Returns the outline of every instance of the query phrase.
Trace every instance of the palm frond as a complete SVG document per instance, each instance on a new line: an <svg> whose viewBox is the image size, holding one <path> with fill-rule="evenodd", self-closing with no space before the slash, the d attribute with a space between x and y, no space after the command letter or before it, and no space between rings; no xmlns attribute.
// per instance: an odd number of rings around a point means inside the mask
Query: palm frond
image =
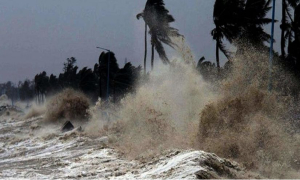
<svg viewBox="0 0 300 180"><path fill-rule="evenodd" d="M294 23L292 22L294 21L291 14L291 10L290 7L286 7L286 12L290 20L290 22Z"/></svg>
<svg viewBox="0 0 300 180"><path fill-rule="evenodd" d="M225 46L221 40L219 42L219 48L224 55L225 55L227 59L230 59L231 58L231 54L225 47Z"/></svg>
<svg viewBox="0 0 300 180"><path fill-rule="evenodd" d="M150 36L151 35L153 44L160 57L164 63L168 63L169 62L162 44L163 43L171 47L171 48L175 48L177 45L173 42L172 41L171 37L178 37L182 36L177 29L170 26L170 23L174 22L175 20L173 16L169 14L169 11L165 8L165 4L163 0L148 0L146 4L146 6L143 13L143 17L150 30L149 31Z"/></svg>
<svg viewBox="0 0 300 180"><path fill-rule="evenodd" d="M265 3L265 8L268 7L272 6L271 5L272 0L267 0L266 5Z"/></svg>
<svg viewBox="0 0 300 180"><path fill-rule="evenodd" d="M168 59L164 48L161 42L154 36L152 40L152 42L159 56L164 64L168 64L169 63L169 59Z"/></svg>
<svg viewBox="0 0 300 180"><path fill-rule="evenodd" d="M300 0L287 0L287 3L294 8L300 3Z"/></svg>

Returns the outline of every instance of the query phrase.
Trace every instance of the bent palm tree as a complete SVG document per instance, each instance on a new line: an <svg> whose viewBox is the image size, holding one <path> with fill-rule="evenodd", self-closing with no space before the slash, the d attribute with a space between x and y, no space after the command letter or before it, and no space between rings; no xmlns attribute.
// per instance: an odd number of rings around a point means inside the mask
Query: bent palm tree
<svg viewBox="0 0 300 180"><path fill-rule="evenodd" d="M216 0L214 8L214 21L216 28L212 30L212 35L214 40L216 40L216 56L217 66L220 70L219 59L219 49L223 52L226 57L229 58L230 54L225 48L222 41L224 37L231 43L234 41L238 43L238 52L242 51L243 47L242 43L246 39L249 44L254 45L263 45L263 42L270 41L270 35L264 31L263 26L264 25L272 22L272 19L266 18L267 12L271 9L270 5L271 1L269 0L230 0L232 1L224 0Z"/></svg>
<svg viewBox="0 0 300 180"><path fill-rule="evenodd" d="M240 13L242 8L242 4L243 4L241 0L230 0L232 1L224 0L216 0L214 7L213 17L215 26L217 26L211 31L211 35L212 35L214 40L216 40L216 56L217 68L220 69L219 56L219 51L220 49L229 60L230 54L226 49L223 43L223 38L225 38L231 43L236 38L237 38L240 31L240 26L238 26L241 20L239 16Z"/></svg>
<svg viewBox="0 0 300 180"><path fill-rule="evenodd" d="M164 1L162 0L148 0L146 4L145 8L143 12L137 15L138 18L143 17L143 18L145 22L148 26L150 30L149 32L151 36L151 41L152 49L151 47L152 52L151 57L151 68L153 71L154 61L154 50L155 48L157 52L163 63L169 63L169 59L167 57L165 50L163 46L163 43L173 48L177 45L172 42L171 37L177 37L181 36L178 31L178 30L172 27L170 27L170 23L174 22L175 20L172 15L170 15L168 10L165 7ZM145 40L146 42L146 37Z"/></svg>

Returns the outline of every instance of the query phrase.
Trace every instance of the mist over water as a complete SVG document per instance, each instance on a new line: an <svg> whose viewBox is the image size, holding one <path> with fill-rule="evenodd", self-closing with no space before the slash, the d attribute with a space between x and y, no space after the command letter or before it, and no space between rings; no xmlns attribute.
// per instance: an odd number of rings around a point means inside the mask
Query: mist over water
<svg viewBox="0 0 300 180"><path fill-rule="evenodd" d="M266 51L250 47L242 54L237 55L235 59L231 59L231 69L224 75L215 74L214 80L203 78L195 66L192 53L182 38L178 40L176 49L181 57L174 58L169 65L159 64L155 70L149 74L146 80L142 78L136 86L135 91L125 96L118 104L107 103L100 100L85 112L90 103L83 94L68 89L50 99L45 107L33 107L25 116L26 120L44 114L44 121L57 124L59 119L77 119L76 126L82 126L86 135L92 137L108 136L109 146L113 147L130 159L147 159L160 154L166 150L175 149L188 149L202 150L216 154L221 157L237 161L248 171L259 173L261 177L274 178L299 178L300 160L300 150L298 146L300 142L298 117L299 105L292 95L298 84L294 83L293 76L287 73L275 63L273 71L273 91L268 91L269 76L268 69L268 57ZM40 134L52 136L57 130L58 126L54 126L55 131L51 131L51 126L47 124L47 132L41 133L37 131L36 136Z"/></svg>

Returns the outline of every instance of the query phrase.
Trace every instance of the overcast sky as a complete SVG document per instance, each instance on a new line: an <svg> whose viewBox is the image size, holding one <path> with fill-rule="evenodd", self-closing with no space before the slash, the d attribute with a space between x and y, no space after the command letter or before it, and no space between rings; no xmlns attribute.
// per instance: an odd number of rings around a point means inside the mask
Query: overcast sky
<svg viewBox="0 0 300 180"><path fill-rule="evenodd" d="M135 65L142 65L144 54L144 21L136 19L136 14L142 11L145 5L146 0L37 0L0 0L0 83L8 81L18 82L20 80L33 79L34 75L45 70L49 76L52 72L57 76L62 70L64 61L69 57L76 57L78 61L77 65L81 68L85 66L92 67L97 62L100 51L95 46L102 46L115 52L119 65L122 67L126 58ZM177 21L171 25L179 29L180 33L184 35L197 60L204 55L207 60L215 60L215 43L212 39L210 32L214 27L212 19L214 0L165 0L166 6ZM279 42L280 38L280 34L279 23L277 23L275 37ZM280 2L277 0L276 16L280 20ZM172 58L174 52L168 50L168 56ZM276 43L275 50L279 51L279 43ZM270 31L269 26L265 30ZM150 53L148 53L148 59L150 59ZM159 60L157 54L155 60ZM223 63L226 59L222 57Z"/></svg>

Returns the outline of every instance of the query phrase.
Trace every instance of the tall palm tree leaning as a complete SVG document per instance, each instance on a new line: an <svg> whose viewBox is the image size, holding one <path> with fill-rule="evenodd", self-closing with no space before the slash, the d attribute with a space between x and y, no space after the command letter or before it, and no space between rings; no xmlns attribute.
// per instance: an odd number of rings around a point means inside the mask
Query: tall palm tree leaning
<svg viewBox="0 0 300 180"><path fill-rule="evenodd" d="M153 70L154 62L154 50L155 48L157 52L163 63L167 64L169 61L162 43L163 43L173 48L177 45L176 44L172 42L171 37L176 37L183 36L179 34L178 30L172 27L170 27L170 23L174 22L175 20L172 15L170 15L168 10L165 8L165 4L163 0L147 0L145 8L141 14L140 12L137 16L138 20L141 16L144 19L145 23L145 48L147 48L146 41L147 41L146 34L147 30L147 26L148 26L150 30L149 32L151 36L151 46L152 44L151 53L151 70ZM144 67L146 64L146 58L144 60ZM146 57L146 53L147 51L145 49L145 57Z"/></svg>
<svg viewBox="0 0 300 180"><path fill-rule="evenodd" d="M290 8L288 7L296 8L297 5L300 1L300 0L282 0L282 22L280 27L281 29L281 54L283 59L284 59L286 55L285 56L286 39L290 38L291 36L292 30L291 23L290 23L292 20L290 12ZM289 18L290 20L290 21L288 20Z"/></svg>
<svg viewBox="0 0 300 180"><path fill-rule="evenodd" d="M242 5L242 1L240 0L230 0L232 1L224 0L216 0L214 6L213 19L216 27L211 31L211 35L212 35L214 40L216 40L216 59L217 67L220 71L219 50L229 59L230 55L230 54L226 49L223 43L223 39L224 37L232 44L233 40L237 38L238 34L240 31L240 27L236 25L240 22L240 18L239 16L241 9Z"/></svg>

